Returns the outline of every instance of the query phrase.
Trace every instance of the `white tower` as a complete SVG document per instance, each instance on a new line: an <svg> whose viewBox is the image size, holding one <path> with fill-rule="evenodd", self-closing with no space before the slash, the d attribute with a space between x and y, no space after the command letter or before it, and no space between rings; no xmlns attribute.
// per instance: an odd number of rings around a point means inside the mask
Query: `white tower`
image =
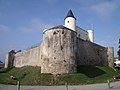
<svg viewBox="0 0 120 90"><path fill-rule="evenodd" d="M88 35L90 42L94 42L94 32L95 31L91 30L86 31L88 32Z"/></svg>
<svg viewBox="0 0 120 90"><path fill-rule="evenodd" d="M69 28L70 29L75 31L76 23L76 19L73 14L72 11L73 10L69 10L67 14L67 15L64 20L65 20L65 27Z"/></svg>

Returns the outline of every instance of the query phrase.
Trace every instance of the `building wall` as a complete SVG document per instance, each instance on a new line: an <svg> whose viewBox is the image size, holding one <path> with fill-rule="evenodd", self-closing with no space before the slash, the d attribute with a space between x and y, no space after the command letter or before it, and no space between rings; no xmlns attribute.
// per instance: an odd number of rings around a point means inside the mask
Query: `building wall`
<svg viewBox="0 0 120 90"><path fill-rule="evenodd" d="M108 61L108 65L113 68L114 68L114 48L112 47L108 47L107 50Z"/></svg>
<svg viewBox="0 0 120 90"><path fill-rule="evenodd" d="M67 28L63 26L59 26L49 29L48 28L45 32L44 30L44 39L42 43L38 46L25 51L19 52L15 54L8 53L6 60L6 67L10 66L8 62L14 58L14 66L16 67L20 67L28 65L33 66L40 66L41 68L41 73L49 73L56 74L69 73L73 73L77 71L76 68L77 65L107 65L112 66L112 61L114 56L113 52L113 48L107 48L96 44L89 41L86 41L79 38L77 38L77 33L74 31ZM11 55L13 56L11 59Z"/></svg>
<svg viewBox="0 0 120 90"><path fill-rule="evenodd" d="M41 72L44 73L52 73L54 74L61 73L59 74L64 73L71 73L76 72L76 54L75 56L76 52L76 32L73 31L63 27L62 25L59 29L59 26L56 30L56 28L50 29L45 32L44 33L44 38L43 45L44 43L43 48L42 57Z"/></svg>
<svg viewBox="0 0 120 90"><path fill-rule="evenodd" d="M6 68L10 67L14 65L15 52L16 51L12 50L6 54L5 67Z"/></svg>
<svg viewBox="0 0 120 90"><path fill-rule="evenodd" d="M7 53L5 59L5 68L8 68L9 62L9 53Z"/></svg>
<svg viewBox="0 0 120 90"><path fill-rule="evenodd" d="M78 65L108 65L108 61L107 63L108 60L107 55L107 48L101 46L90 42L89 41L85 41L81 39L78 38L77 41L77 49L78 47L77 51L78 49L77 54L77 61Z"/></svg>
<svg viewBox="0 0 120 90"><path fill-rule="evenodd" d="M20 52L19 52L15 54L14 65L16 67L20 67L28 65L33 66L41 66L40 52L40 46L27 50Z"/></svg>

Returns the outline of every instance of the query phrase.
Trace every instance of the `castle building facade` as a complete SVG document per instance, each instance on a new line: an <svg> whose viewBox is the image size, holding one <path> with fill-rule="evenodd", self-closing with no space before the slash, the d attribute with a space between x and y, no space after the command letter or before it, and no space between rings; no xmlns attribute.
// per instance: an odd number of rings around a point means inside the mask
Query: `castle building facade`
<svg viewBox="0 0 120 90"><path fill-rule="evenodd" d="M114 52L113 47L105 47L94 43L94 31L92 30L87 30L87 31L77 26L76 25L76 19L71 10L70 9L67 15L64 20L65 20L65 24L64 25L60 25L47 29L46 28L43 32L44 36L43 40L38 46L31 48L27 50L21 51L17 51L13 50L7 53L6 58L5 64L5 68L12 66L18 67L29 66L40 66L41 68L41 73L50 73L54 74L71 73L77 72L77 66L82 65L92 65L96 66L103 65L113 67Z"/></svg>

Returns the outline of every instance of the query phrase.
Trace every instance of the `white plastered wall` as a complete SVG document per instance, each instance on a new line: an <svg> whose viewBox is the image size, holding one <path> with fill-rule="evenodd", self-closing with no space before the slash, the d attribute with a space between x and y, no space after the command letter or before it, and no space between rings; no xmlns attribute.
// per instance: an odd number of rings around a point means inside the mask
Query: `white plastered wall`
<svg viewBox="0 0 120 90"><path fill-rule="evenodd" d="M76 23L76 22L75 18L71 17L67 17L65 20L65 25L64 26L70 29L75 31Z"/></svg>

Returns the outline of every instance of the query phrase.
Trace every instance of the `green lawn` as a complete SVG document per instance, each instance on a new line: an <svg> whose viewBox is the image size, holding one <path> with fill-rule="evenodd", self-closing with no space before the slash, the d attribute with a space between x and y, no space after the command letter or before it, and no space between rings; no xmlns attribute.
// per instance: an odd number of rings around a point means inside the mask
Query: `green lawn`
<svg viewBox="0 0 120 90"><path fill-rule="evenodd" d="M65 82L69 82L67 83L72 85L75 84L86 84L101 83L106 82L108 80L113 81L112 76L115 75L119 74L117 70L117 72L111 68L106 66L101 67L103 66L95 66L97 67L93 66L79 66L78 69L78 73L70 74L69 75L67 74L60 75L58 78L59 78L58 83L59 84L64 84Z"/></svg>
<svg viewBox="0 0 120 90"><path fill-rule="evenodd" d="M71 85L86 84L101 83L106 82L109 78L109 80L113 81L112 78L113 75L115 75L119 74L119 71L116 71L109 67L105 66L79 66L78 65L77 70L78 68L77 73L65 74L53 76L52 74L42 74L40 73L41 71L40 67L39 67L25 66L27 67L18 68L10 67L12 68L4 69L0 69L0 83L5 84L16 84L17 80L19 80L22 85L62 85L66 83L66 82ZM14 76L15 77L14 80L10 78L10 76Z"/></svg>

